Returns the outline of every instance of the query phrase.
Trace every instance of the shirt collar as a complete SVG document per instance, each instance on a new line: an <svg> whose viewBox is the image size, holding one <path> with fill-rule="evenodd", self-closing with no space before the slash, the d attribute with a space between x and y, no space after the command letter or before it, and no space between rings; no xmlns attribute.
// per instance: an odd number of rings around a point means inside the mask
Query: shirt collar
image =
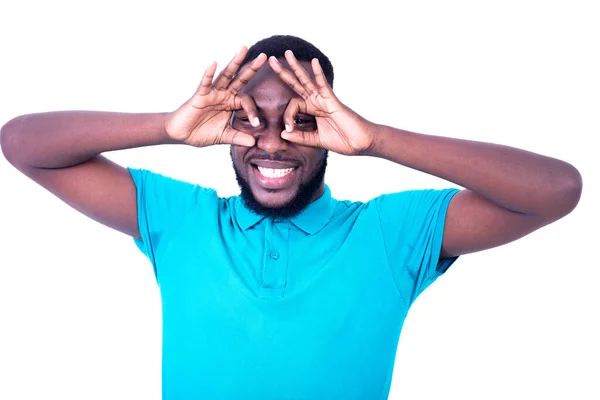
<svg viewBox="0 0 600 400"><path fill-rule="evenodd" d="M290 221L299 228L307 233L312 235L324 227L331 217L335 207L335 201L331 196L330 188L326 184L323 195L316 200L310 203L301 213L296 216L291 218ZM247 208L242 200L241 196L238 196L235 203L236 217L238 223L242 229L247 230L258 223L266 217L257 214L253 211Z"/></svg>

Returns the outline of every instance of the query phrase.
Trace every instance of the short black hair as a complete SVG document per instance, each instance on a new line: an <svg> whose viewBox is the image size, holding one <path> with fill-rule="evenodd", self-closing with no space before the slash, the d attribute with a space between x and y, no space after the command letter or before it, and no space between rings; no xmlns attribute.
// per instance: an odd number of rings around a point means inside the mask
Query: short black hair
<svg viewBox="0 0 600 400"><path fill-rule="evenodd" d="M334 74L333 67L328 57L314 45L303 39L289 35L273 35L273 36L260 40L250 47L247 54L242 63L244 65L256 58L259 54L264 53L269 57L273 56L277 58L283 58L286 50L291 50L299 61L310 61L314 58L318 59L329 85L333 88Z"/></svg>

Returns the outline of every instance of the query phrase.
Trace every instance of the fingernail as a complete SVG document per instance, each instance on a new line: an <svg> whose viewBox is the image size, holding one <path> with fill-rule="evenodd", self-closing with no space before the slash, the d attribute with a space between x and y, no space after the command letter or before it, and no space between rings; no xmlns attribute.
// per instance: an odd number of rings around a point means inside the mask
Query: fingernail
<svg viewBox="0 0 600 400"><path fill-rule="evenodd" d="M291 133L289 132L293 132L292 131L291 127L287 124L285 126L286 132Z"/></svg>
<svg viewBox="0 0 600 400"><path fill-rule="evenodd" d="M259 125L260 123L259 119L260 118L256 117L252 120L252 125L255 127Z"/></svg>

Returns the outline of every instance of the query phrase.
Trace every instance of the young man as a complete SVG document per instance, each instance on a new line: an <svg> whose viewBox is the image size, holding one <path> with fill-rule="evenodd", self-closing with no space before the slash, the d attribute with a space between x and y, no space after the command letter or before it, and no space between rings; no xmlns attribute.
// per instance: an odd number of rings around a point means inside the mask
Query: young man
<svg viewBox="0 0 600 400"><path fill-rule="evenodd" d="M194 96L174 112L159 114L132 114L89 112L62 112L20 116L2 127L2 149L7 159L19 170L89 217L131 236L152 263L161 292L163 308L163 395L165 399L209 398L214 399L383 399L389 392L396 347L405 316L416 297L461 255L509 243L568 214L577 205L582 189L581 176L574 167L562 161L505 146L414 133L370 122L343 104L333 93L333 69L327 57L311 44L292 36L273 36L241 50L217 77L214 63L206 71ZM168 143L183 143L198 147L230 143L232 160L242 195L219 199L215 191L146 171L122 168L100 155L107 151ZM383 158L445 179L466 189L420 190L383 195L365 203L333 200L324 179L328 150L347 155L366 155Z"/></svg>

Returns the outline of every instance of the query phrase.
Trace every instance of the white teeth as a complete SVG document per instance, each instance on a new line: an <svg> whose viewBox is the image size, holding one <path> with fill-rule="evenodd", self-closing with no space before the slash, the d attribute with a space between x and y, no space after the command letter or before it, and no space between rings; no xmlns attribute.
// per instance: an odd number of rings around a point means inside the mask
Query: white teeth
<svg viewBox="0 0 600 400"><path fill-rule="evenodd" d="M280 178L287 175L292 172L295 168L287 168L281 169L267 168L259 166L258 165L258 169L261 174L262 175L269 178Z"/></svg>

